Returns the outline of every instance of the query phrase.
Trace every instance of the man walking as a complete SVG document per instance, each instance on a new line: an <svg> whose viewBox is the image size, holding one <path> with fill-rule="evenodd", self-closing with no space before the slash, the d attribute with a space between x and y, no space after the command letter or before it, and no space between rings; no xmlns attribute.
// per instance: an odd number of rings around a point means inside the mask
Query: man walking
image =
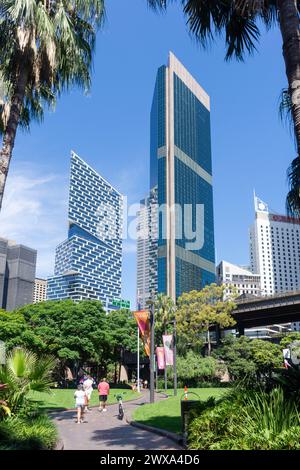
<svg viewBox="0 0 300 470"><path fill-rule="evenodd" d="M107 411L106 406L106 402L109 394L110 388L109 384L106 382L106 378L103 378L99 384L98 383L99 401L99 411L102 412L102 411L105 412Z"/></svg>

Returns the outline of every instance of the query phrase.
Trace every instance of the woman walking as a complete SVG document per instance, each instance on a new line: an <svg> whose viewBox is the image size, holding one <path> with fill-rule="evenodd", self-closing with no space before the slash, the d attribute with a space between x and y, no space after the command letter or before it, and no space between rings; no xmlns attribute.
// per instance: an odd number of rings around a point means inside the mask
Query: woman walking
<svg viewBox="0 0 300 470"><path fill-rule="evenodd" d="M76 423L79 424L84 421L83 420L84 414L84 409L86 401L86 393L83 388L83 384L79 384L77 388L77 390L74 395L76 408L77 408L77 419Z"/></svg>

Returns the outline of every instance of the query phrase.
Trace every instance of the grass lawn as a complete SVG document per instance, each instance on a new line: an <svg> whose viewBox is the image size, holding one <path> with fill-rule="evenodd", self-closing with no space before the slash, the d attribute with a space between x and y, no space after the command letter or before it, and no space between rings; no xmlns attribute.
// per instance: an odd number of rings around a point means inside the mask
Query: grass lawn
<svg viewBox="0 0 300 470"><path fill-rule="evenodd" d="M170 398L152 404L148 404L140 406L136 409L133 415L134 420L143 424L167 430L176 433L181 433L181 408L180 401L183 394L183 389L178 389L178 393L177 397L172 396L174 391L168 390L167 394L169 394ZM210 397L220 397L228 390L225 388L200 388L198 389L189 389L189 392L193 392L197 394L200 400L205 400ZM199 399L194 395L190 395L189 399Z"/></svg>
<svg viewBox="0 0 300 470"><path fill-rule="evenodd" d="M70 409L75 407L75 401L74 397L75 389L52 389L51 394L36 392L31 392L29 397L32 401L37 402L40 406L40 408L49 409L57 409L59 408ZM119 389L111 389L110 392L107 403L109 404L118 403L114 395L123 393L123 401L139 398L141 395L129 389ZM90 406L99 405L98 391L94 389L91 397Z"/></svg>

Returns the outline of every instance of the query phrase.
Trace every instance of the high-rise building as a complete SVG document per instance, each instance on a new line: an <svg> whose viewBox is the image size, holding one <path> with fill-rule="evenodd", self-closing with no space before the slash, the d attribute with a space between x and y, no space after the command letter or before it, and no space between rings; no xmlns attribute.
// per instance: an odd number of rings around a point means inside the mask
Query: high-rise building
<svg viewBox="0 0 300 470"><path fill-rule="evenodd" d="M34 283L36 268L37 251L28 247L16 243L12 241L0 238L0 308L10 311L33 302L33 297Z"/></svg>
<svg viewBox="0 0 300 470"><path fill-rule="evenodd" d="M48 279L47 297L51 300L70 298L76 301L86 299L98 299L109 309L114 299L119 299L121 294L122 242L123 196L109 183L76 154L72 151L71 162L71 172L69 196L69 208L68 212L69 224L68 239L59 245L56 250L54 277Z"/></svg>
<svg viewBox="0 0 300 470"><path fill-rule="evenodd" d="M158 236L157 259L157 291L166 293L174 299L183 293L194 289L198 290L215 281L215 258L214 235L212 171L210 120L210 100L208 95L172 53L169 53L169 65L158 68L151 112L150 189L157 191L158 210L157 214Z"/></svg>
<svg viewBox="0 0 300 470"><path fill-rule="evenodd" d="M47 300L47 281L46 279L36 278L34 284L34 288L33 303L37 303L42 302Z"/></svg>
<svg viewBox="0 0 300 470"><path fill-rule="evenodd" d="M149 222L149 198L146 198L140 201L141 206L137 214L137 288L136 299L137 309L146 309L146 303L149 298L149 236L148 232Z"/></svg>
<svg viewBox="0 0 300 470"><path fill-rule="evenodd" d="M261 289L260 274L253 274L250 270L240 266L229 263L225 261L221 261L217 267L217 276L218 284L223 284L228 285L227 291L230 291L232 286L234 289L238 296L245 294L246 295L261 296Z"/></svg>
<svg viewBox="0 0 300 470"><path fill-rule="evenodd" d="M292 291L300 289L300 221L286 216L270 213L267 205L257 197L255 195L255 221L253 225L250 229L250 249L251 267L253 271L261 275L261 282L262 294L268 296L276 293Z"/></svg>
<svg viewBox="0 0 300 470"><path fill-rule="evenodd" d="M146 301L157 294L157 189L155 188L149 192L151 194L140 202L140 209L137 213L137 291L136 304L138 309L145 309L147 306Z"/></svg>

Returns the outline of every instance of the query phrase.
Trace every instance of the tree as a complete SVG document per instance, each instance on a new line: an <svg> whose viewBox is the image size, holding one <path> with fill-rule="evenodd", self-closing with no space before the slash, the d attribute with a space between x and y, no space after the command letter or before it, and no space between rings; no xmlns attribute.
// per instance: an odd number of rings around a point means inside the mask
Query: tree
<svg viewBox="0 0 300 470"><path fill-rule="evenodd" d="M178 308L176 314L178 334L184 337L188 343L195 347L202 343L203 332L207 334L208 356L211 352L210 327L217 326L221 328L232 326L236 323L231 314L236 306L231 297L224 301L226 286L218 286L215 284L210 284L200 291L192 291L181 295L178 300Z"/></svg>
<svg viewBox="0 0 300 470"><path fill-rule="evenodd" d="M270 378L274 368L282 367L282 352L280 346L263 340L252 340L245 336L243 336L236 338L232 335L228 335L222 342L222 346L214 351L214 355L225 362L232 380L248 378L253 382L257 383L265 380L266 377Z"/></svg>
<svg viewBox="0 0 300 470"><path fill-rule="evenodd" d="M29 125L31 119L41 119L43 115L43 108L45 104L53 104L56 97L64 90L76 84L85 89L89 88L91 79L90 74L94 49L96 29L101 24L104 14L104 0L3 0L0 4L0 96L1 126L3 133L3 141L0 153L0 211L2 204L4 190L15 141L17 129L20 124Z"/></svg>
<svg viewBox="0 0 300 470"><path fill-rule="evenodd" d="M17 346L23 346L28 349L35 351L44 351L44 345L40 338L36 334L34 330L27 323L22 313L14 311L15 312L8 312L4 310L0 310L0 340L5 342L5 348L8 352Z"/></svg>
<svg viewBox="0 0 300 470"><path fill-rule="evenodd" d="M154 308L155 310L155 330L157 338L161 338L163 334L166 334L170 326L171 322L174 322L175 316L176 306L172 298L162 293L161 293L156 296Z"/></svg>
<svg viewBox="0 0 300 470"><path fill-rule="evenodd" d="M109 335L106 314L100 301L81 301L76 303L71 300L63 300L61 301L49 301L31 305L24 306L17 311L18 314L23 315L30 331L34 331L35 335L39 340L39 344L32 345L32 349L38 353L51 354L60 360L61 368L61 373L66 365L76 372L80 364L89 363L105 368L110 359L111 351L110 353Z"/></svg>
<svg viewBox="0 0 300 470"><path fill-rule="evenodd" d="M115 365L115 371L114 376L115 384L117 381L117 362L121 366L125 351L135 352L137 349L137 330L136 323L131 312L126 309L114 310L107 315L107 327L109 339L109 354ZM120 371L119 376L120 378Z"/></svg>
<svg viewBox="0 0 300 470"><path fill-rule="evenodd" d="M234 56L238 60L243 60L246 53L253 54L260 37L260 29L263 24L269 29L274 25L280 27L283 43L283 55L285 63L288 86L285 95L285 101L292 117L297 149L297 156L289 169L290 191L287 198L287 209L293 214L300 216L300 85L300 37L299 20L300 4L299 0L181 0L189 29L191 33L202 46L206 47L215 37L224 33L226 48L226 61ZM148 4L155 9L165 9L173 0L148 0Z"/></svg>
<svg viewBox="0 0 300 470"><path fill-rule="evenodd" d="M177 356L177 375L180 386L197 387L200 382L212 381L216 379L217 373L219 366L215 358L211 357L201 357L201 355L196 353L192 351L188 351L185 356Z"/></svg>
<svg viewBox="0 0 300 470"><path fill-rule="evenodd" d="M0 366L0 382L7 385L3 392L5 401L8 405L10 410L14 413L20 410L24 405L29 392L33 391L44 392L50 392L50 387L53 383L52 373L55 366L55 360L53 357L39 356L23 348L16 348L10 352L7 358L6 365Z"/></svg>

